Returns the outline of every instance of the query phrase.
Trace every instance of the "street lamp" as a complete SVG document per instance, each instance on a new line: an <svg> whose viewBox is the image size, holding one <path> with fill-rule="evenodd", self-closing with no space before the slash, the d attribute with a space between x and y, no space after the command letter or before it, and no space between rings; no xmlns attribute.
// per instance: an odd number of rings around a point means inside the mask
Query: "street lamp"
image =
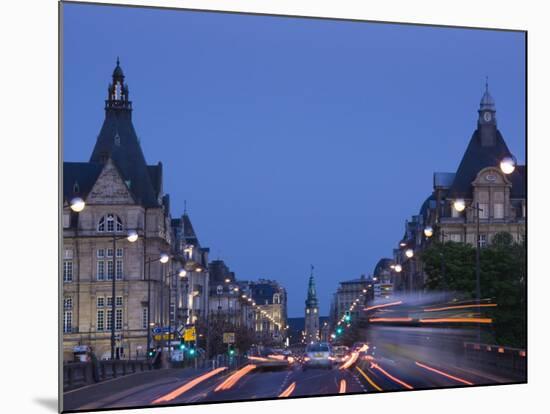
<svg viewBox="0 0 550 414"><path fill-rule="evenodd" d="M116 241L125 239L132 244L138 240L138 233L134 230L129 230L126 236L116 236L116 228L114 228L112 236L113 250L113 259L112 288L111 313L111 360L115 360L115 346L116 342L115 337L115 327L116 295L116 258L117 256ZM78 202L74 204L78 207L80 205ZM82 205L82 209L84 208Z"/></svg>
<svg viewBox="0 0 550 414"><path fill-rule="evenodd" d="M514 156L512 154L511 156L503 158L500 163L500 168L503 173L508 175L512 173L515 169L517 162Z"/></svg>
<svg viewBox="0 0 550 414"><path fill-rule="evenodd" d="M402 270L402 266L400 264L396 264L394 268L395 272L400 273Z"/></svg>
<svg viewBox="0 0 550 414"><path fill-rule="evenodd" d="M147 260L146 263L148 266L148 273L147 296L147 326L151 326L150 316L151 298L151 263L159 261L160 263L164 264L168 262L170 258L169 254L163 253L157 258ZM150 348L151 340L151 329L148 329L147 336L147 352Z"/></svg>
<svg viewBox="0 0 550 414"><path fill-rule="evenodd" d="M480 212L484 210L479 207L479 202L477 202L473 205L466 206L464 199L458 199L453 203L453 207L459 212L463 212L466 208L475 211L476 221L476 280L476 296L478 304L480 303L480 295L481 297L480 288L480 227ZM478 326L478 343L480 340L480 330Z"/></svg>
<svg viewBox="0 0 550 414"><path fill-rule="evenodd" d="M413 249L408 249L405 251L405 255L408 257L406 258L412 258L414 256L414 252Z"/></svg>
<svg viewBox="0 0 550 414"><path fill-rule="evenodd" d="M424 228L424 235L428 238L432 237L433 233L433 228L430 226L428 226Z"/></svg>
<svg viewBox="0 0 550 414"><path fill-rule="evenodd" d="M70 206L71 210L77 213L81 212L85 207L85 203L83 199L79 197L74 197L70 202Z"/></svg>

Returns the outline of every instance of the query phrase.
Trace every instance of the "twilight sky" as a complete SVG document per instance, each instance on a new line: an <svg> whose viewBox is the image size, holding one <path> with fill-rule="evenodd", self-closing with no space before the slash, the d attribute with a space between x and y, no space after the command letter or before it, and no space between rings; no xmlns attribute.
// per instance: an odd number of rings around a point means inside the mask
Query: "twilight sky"
<svg viewBox="0 0 550 414"><path fill-rule="evenodd" d="M273 278L288 289L288 316L303 316L310 263L314 264L322 316L328 313L331 297L339 282L371 273L379 258L389 256L403 233L405 220L416 213L431 191L433 171L455 172L476 125L478 107L487 75L490 90L496 101L498 127L520 163L525 163L525 50L523 33L198 12L74 4L63 5L64 159L68 161L88 161L102 124L108 83L119 55L133 103L133 121L148 164L164 164L164 190L171 195L172 217L182 215L185 200L201 245L211 247L211 259L223 258L239 279Z"/></svg>

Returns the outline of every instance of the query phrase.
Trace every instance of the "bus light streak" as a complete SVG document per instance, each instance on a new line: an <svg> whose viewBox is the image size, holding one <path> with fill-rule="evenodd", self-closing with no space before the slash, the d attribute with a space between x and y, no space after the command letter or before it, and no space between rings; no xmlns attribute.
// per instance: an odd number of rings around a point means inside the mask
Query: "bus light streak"
<svg viewBox="0 0 550 414"><path fill-rule="evenodd" d="M153 401L153 404L170 401L176 398L187 391L191 389L202 382L227 369L227 367L221 367L211 371L192 380L171 392Z"/></svg>
<svg viewBox="0 0 550 414"><path fill-rule="evenodd" d="M285 398L290 396L293 392L296 386L296 382L293 382L288 388L279 395L279 398Z"/></svg>
<svg viewBox="0 0 550 414"><path fill-rule="evenodd" d="M215 392L223 390L227 390L231 388L243 377L252 370L256 368L256 365L247 365L234 373L223 382L215 388Z"/></svg>
<svg viewBox="0 0 550 414"><path fill-rule="evenodd" d="M414 389L411 385L397 378L390 374L382 368L377 364L375 363L371 363L371 368L377 369L378 370L389 378L393 381L401 385L406 388L411 390Z"/></svg>
<svg viewBox="0 0 550 414"><path fill-rule="evenodd" d="M364 307L364 311L370 311L370 310L382 308L402 304L402 301L398 301L390 303L376 305L365 308Z"/></svg>
<svg viewBox="0 0 550 414"><path fill-rule="evenodd" d="M490 307L497 307L497 304L471 304L467 305L462 305L450 306L438 308L427 308L423 310L426 312L430 312L447 310L462 309L469 308Z"/></svg>
<svg viewBox="0 0 550 414"><path fill-rule="evenodd" d="M409 317L396 317L392 318L386 317L383 317L379 318L371 318L370 317L369 322L411 322L413 319Z"/></svg>
<svg viewBox="0 0 550 414"><path fill-rule="evenodd" d="M436 373L448 378L462 383L468 385L474 385L474 384L468 381L458 377L448 374L444 372L415 361L416 365L428 370Z"/></svg>
<svg viewBox="0 0 550 414"><path fill-rule="evenodd" d="M492 318L428 318L426 319L420 319L419 322L424 323L473 323L488 324L492 323Z"/></svg>

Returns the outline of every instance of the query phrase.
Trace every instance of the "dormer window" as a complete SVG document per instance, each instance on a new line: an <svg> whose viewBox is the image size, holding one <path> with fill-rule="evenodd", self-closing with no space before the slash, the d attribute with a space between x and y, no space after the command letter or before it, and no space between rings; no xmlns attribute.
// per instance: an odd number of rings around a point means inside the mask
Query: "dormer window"
<svg viewBox="0 0 550 414"><path fill-rule="evenodd" d="M98 232L121 232L123 229L121 218L113 214L108 214L100 218L97 229Z"/></svg>
<svg viewBox="0 0 550 414"><path fill-rule="evenodd" d="M117 133L114 137L114 141L115 145L120 146L120 139L121 141L119 134Z"/></svg>
<svg viewBox="0 0 550 414"><path fill-rule="evenodd" d="M80 192L80 190L79 186L77 182L75 182L73 186L73 193L76 194Z"/></svg>
<svg viewBox="0 0 550 414"><path fill-rule="evenodd" d="M280 304L280 295L277 293L276 292L273 296L273 304Z"/></svg>

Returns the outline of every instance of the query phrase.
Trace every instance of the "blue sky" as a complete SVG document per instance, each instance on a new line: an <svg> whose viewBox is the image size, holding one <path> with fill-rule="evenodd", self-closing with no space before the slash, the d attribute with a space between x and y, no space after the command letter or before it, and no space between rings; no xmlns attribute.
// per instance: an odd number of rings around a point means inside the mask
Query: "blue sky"
<svg viewBox="0 0 550 414"><path fill-rule="evenodd" d="M302 316L310 264L314 264L322 315L328 313L331 297L340 281L371 273L378 259L389 255L403 233L405 219L417 213L423 200L431 193L433 171L455 171L476 126L477 111L487 75L491 92L496 101L498 127L520 163L525 161L525 52L523 33L354 22L74 4L65 4L63 29L64 123L64 160L88 161L104 117L103 105L117 55L125 74L134 108L133 121L148 164L164 163L164 190L170 194L173 217L183 213L184 200L202 244L211 247L211 259L223 258L240 279L274 278L287 287L289 316Z"/></svg>

